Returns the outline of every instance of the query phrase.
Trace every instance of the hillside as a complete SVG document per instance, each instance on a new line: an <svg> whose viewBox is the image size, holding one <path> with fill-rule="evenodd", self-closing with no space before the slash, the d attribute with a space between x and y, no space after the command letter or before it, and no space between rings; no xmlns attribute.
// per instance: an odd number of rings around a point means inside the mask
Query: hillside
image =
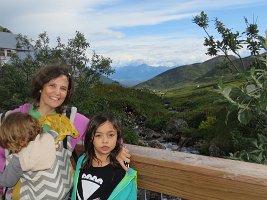
<svg viewBox="0 0 267 200"><path fill-rule="evenodd" d="M218 56L216 57L208 60L202 63L197 63L189 65L185 65L174 68L166 71L160 74L149 80L139 84L134 87L137 88L142 88L144 87L152 89L165 89L172 88L180 84L191 82L204 80L208 78L215 78L215 77L220 75L225 74L226 70L223 70L221 66L225 58L224 56ZM236 60L235 56L231 56L231 59Z"/></svg>
<svg viewBox="0 0 267 200"><path fill-rule="evenodd" d="M103 75L101 75L100 78L100 82L104 84L116 84L117 82Z"/></svg>

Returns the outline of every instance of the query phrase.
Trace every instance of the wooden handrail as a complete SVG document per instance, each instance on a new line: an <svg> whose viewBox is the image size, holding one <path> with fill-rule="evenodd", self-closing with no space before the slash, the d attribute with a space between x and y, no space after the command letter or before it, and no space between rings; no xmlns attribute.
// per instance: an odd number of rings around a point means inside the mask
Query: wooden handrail
<svg viewBox="0 0 267 200"><path fill-rule="evenodd" d="M238 161L225 159L192 154L138 146L126 144L132 155L130 166L138 171L138 187L140 188L183 198L190 200L224 200L267 200L267 166L263 165ZM78 152L82 152L82 146L77 147Z"/></svg>

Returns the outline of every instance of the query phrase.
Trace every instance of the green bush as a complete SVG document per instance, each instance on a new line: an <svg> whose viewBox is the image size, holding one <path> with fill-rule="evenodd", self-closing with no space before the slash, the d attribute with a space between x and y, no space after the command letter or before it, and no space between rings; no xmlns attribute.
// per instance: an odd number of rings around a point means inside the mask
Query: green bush
<svg viewBox="0 0 267 200"><path fill-rule="evenodd" d="M127 127L124 127L122 130L123 135L124 143L138 145L140 145L139 138L136 134L134 130Z"/></svg>
<svg viewBox="0 0 267 200"><path fill-rule="evenodd" d="M201 122L199 126L199 129L202 130L208 130L214 127L214 126L216 122L216 117L214 116L208 116L206 120Z"/></svg>
<svg viewBox="0 0 267 200"><path fill-rule="evenodd" d="M145 122L145 125L146 127L156 131L159 131L166 130L167 123L171 120L172 116L173 115L169 113L163 114L163 113L157 116L148 116L148 118Z"/></svg>
<svg viewBox="0 0 267 200"><path fill-rule="evenodd" d="M243 150L239 151L237 151L234 153L230 153L230 157L228 158L235 159L250 162L262 164L266 164L267 162L267 137L263 135L258 134L257 137L258 138L253 138L247 139L247 140L249 144L247 148Z"/></svg>

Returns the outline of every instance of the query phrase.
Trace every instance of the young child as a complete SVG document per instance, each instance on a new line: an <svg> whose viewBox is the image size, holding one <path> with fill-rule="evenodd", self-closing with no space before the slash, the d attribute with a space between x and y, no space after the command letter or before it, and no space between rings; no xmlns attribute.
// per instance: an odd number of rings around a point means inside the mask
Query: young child
<svg viewBox="0 0 267 200"><path fill-rule="evenodd" d="M89 200L87 199L107 200L122 200L133 200L137 199L137 172L131 168L129 168L129 173L126 173L118 163L116 158L121 148L122 133L118 122L111 113L102 113L97 115L90 121L88 129L84 139L84 147L85 153L79 158L76 169L72 194L72 200L80 199Z"/></svg>
<svg viewBox="0 0 267 200"><path fill-rule="evenodd" d="M43 129L37 120L26 113L14 112L7 116L0 127L0 145L5 148L11 153L8 157L8 162L4 171L0 175L0 185L6 187L13 187L19 179L21 180L20 199L63 199L68 196L69 191L71 187L71 173L65 173L67 167L64 165L63 169L64 173L61 172L60 161L61 157L64 157L63 154L68 154L62 148L56 151L55 137L58 135L55 131L51 131L43 133ZM68 180L67 183L63 181ZM53 184L57 184L54 187Z"/></svg>

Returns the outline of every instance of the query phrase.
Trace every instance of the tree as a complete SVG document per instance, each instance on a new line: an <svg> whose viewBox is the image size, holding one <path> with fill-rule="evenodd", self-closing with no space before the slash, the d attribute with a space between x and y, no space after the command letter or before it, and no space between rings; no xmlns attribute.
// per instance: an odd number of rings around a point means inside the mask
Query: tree
<svg viewBox="0 0 267 200"><path fill-rule="evenodd" d="M214 22L215 28L221 37L221 40L215 40L214 36L210 35L207 30L210 22L208 16L202 11L201 13L193 18L193 22L203 29L207 35L205 38L204 45L208 47L206 55L215 56L222 52L229 61L228 65L237 76L241 77L246 80L240 85L232 86L234 87L225 86L221 80L219 83L217 91L223 95L225 99L230 103L228 107L228 115L232 112L238 110L238 119L241 123L246 124L252 119L260 115L266 114L267 106L267 60L266 53L262 53L262 51L266 52L267 48L267 42L266 38L259 35L258 27L256 23L249 23L245 17L245 22L247 26L246 30L241 33L232 31L232 29L226 28L224 24L215 17ZM245 47L250 53L253 61L247 68L239 51ZM241 68L230 58L229 54L233 54L237 56L240 62Z"/></svg>
<svg viewBox="0 0 267 200"><path fill-rule="evenodd" d="M30 83L33 75L40 67L50 62L59 62L64 63L69 66L72 74L76 80L76 85L77 93L76 100L83 96L87 91L87 89L99 83L100 74L108 75L114 72L111 68L111 64L112 62L110 58L106 58L93 52L92 50L91 57L88 56L90 46L83 34L77 31L74 39L69 39L67 44L63 44L60 37L57 38L57 43L55 47L51 47L49 38L46 32L39 34L38 39L34 41L20 34L17 37L17 48L25 50L26 54L22 57L15 54L12 55L10 63L3 66L0 71L0 100L1 102L0 111L3 111L19 105L30 97Z"/></svg>
<svg viewBox="0 0 267 200"><path fill-rule="evenodd" d="M200 15L193 17L193 22L203 29L207 35L203 44L208 47L207 54L211 56L216 56L220 53L223 53L228 60L229 67L230 67L237 77L241 77L242 82L233 86L226 86L221 79L219 82L217 91L221 94L228 103L228 113L226 117L226 122L230 113L237 113L237 117L240 123L247 126L247 130L251 130L249 136L239 132L232 135L238 139L233 138L234 143L236 143L241 147L234 153L230 154L230 158L259 163L267 163L267 136L266 132L267 122L266 118L267 114L267 58L266 54L267 46L267 41L266 37L260 36L257 24L253 22L251 25L245 17L245 22L247 26L246 30L240 34L239 32L234 32L230 29L225 27L223 23L216 18L214 20L215 28L221 37L221 40L215 40L215 38L209 34L207 30L210 22L207 15L202 11ZM245 47L250 53L253 61L247 67L239 51ZM236 62L230 59L229 54L233 54L237 56L240 62L238 63L243 67L239 67ZM238 137L239 133L242 137Z"/></svg>

